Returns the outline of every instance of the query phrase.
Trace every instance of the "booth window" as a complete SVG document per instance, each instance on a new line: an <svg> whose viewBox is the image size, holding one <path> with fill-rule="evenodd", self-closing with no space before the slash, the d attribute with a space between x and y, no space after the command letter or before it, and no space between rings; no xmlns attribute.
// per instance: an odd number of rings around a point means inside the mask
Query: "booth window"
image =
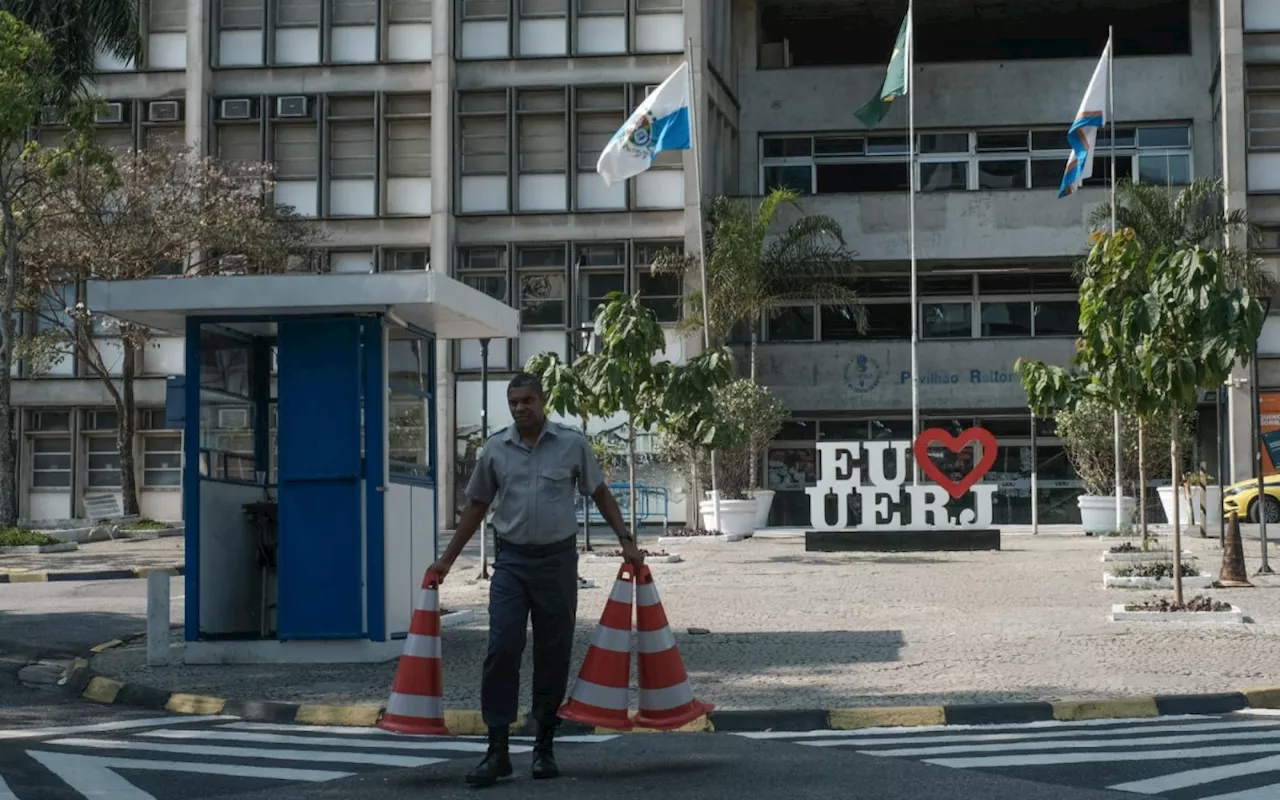
<svg viewBox="0 0 1280 800"><path fill-rule="evenodd" d="M434 369L434 343L428 339L391 339L388 348L388 451L389 471L393 476L428 481L435 480L432 458L432 436Z"/></svg>
<svg viewBox="0 0 1280 800"><path fill-rule="evenodd" d="M203 329L200 346L201 369L200 434L200 474L206 478L251 483L256 481L254 416L255 410L252 395L252 349L249 341L231 335Z"/></svg>

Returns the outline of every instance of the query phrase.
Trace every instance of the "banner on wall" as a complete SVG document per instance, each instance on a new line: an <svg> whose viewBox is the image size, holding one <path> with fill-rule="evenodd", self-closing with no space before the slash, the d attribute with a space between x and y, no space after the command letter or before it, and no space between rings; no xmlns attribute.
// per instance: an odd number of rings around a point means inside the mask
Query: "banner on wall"
<svg viewBox="0 0 1280 800"><path fill-rule="evenodd" d="M1276 465L1280 463L1280 393L1274 392L1261 393L1259 400L1260 410L1260 435L1263 446L1264 473L1270 475L1280 473Z"/></svg>

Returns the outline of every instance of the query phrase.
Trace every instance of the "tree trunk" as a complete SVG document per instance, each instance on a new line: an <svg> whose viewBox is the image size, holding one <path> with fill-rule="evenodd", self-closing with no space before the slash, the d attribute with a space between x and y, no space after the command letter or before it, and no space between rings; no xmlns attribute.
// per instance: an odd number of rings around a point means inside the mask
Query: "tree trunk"
<svg viewBox="0 0 1280 800"><path fill-rule="evenodd" d="M590 552L593 549L590 541L590 522L591 504L593 501L586 499L583 506L584 510L583 528L584 532L584 551ZM581 420L583 434L587 438L590 447L590 437L588 433L588 418L584 416ZM592 448L592 456L594 459L594 448Z"/></svg>
<svg viewBox="0 0 1280 800"><path fill-rule="evenodd" d="M1147 514L1147 475L1145 457L1146 431L1146 422L1145 418L1140 417L1138 421L1138 471L1139 485L1138 489L1139 503L1139 519L1140 529L1144 551L1149 537Z"/></svg>
<svg viewBox="0 0 1280 800"><path fill-rule="evenodd" d="M1178 494L1181 483L1181 472L1179 460L1179 440L1180 414L1176 409L1171 416L1171 459L1172 483L1174 498L1172 520L1173 529L1172 536L1172 554L1174 567L1173 582L1174 587L1175 603L1179 605L1183 604L1183 590L1181 572L1181 565L1180 504Z"/></svg>
<svg viewBox="0 0 1280 800"><path fill-rule="evenodd" d="M690 478L692 485L692 497L695 503L694 512L696 522L690 527L694 530L702 530L703 526L700 511L700 504L702 495L700 469L700 450L696 447L692 447L690 453Z"/></svg>
<svg viewBox="0 0 1280 800"><path fill-rule="evenodd" d="M3 206L3 240L0 244L4 253L4 276L3 287L0 291L0 525L13 526L17 520L16 448L13 441L13 426L11 401L13 356L17 335L13 318L17 296L19 263L18 252L18 227L11 205L6 202ZM0 195L7 198L9 193L5 190Z"/></svg>
<svg viewBox="0 0 1280 800"><path fill-rule="evenodd" d="M637 537L637 500L636 479L637 475L636 458L636 434L634 425L629 415L627 425L628 465L628 497L629 501L628 522L633 537Z"/></svg>
<svg viewBox="0 0 1280 800"><path fill-rule="evenodd" d="M126 338L121 340L123 351L120 401L117 405L118 424L117 435L117 446L120 459L122 512L126 516L140 515L137 484L137 474L134 453L136 404L134 390L134 382L137 370L138 346Z"/></svg>

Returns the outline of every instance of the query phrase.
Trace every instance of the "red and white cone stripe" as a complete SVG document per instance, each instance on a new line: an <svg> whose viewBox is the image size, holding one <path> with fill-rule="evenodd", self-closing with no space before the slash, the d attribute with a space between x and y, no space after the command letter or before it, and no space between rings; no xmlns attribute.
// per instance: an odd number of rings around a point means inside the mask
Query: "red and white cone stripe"
<svg viewBox="0 0 1280 800"><path fill-rule="evenodd" d="M635 718L636 724L651 728L667 728L678 727L697 718L713 708L695 697L657 590L647 567L642 567L636 591L636 625L638 632L639 711Z"/></svg>
<svg viewBox="0 0 1280 800"><path fill-rule="evenodd" d="M586 724L620 730L632 727L628 717L631 652L631 631L634 584L625 567L614 585L580 672L571 689L569 699L559 712L561 717Z"/></svg>
<svg viewBox="0 0 1280 800"><path fill-rule="evenodd" d="M443 681L441 654L439 600L435 576L429 572L424 578L424 584L417 598L404 648L383 717L379 722L379 727L397 732L424 735L448 735L444 722Z"/></svg>

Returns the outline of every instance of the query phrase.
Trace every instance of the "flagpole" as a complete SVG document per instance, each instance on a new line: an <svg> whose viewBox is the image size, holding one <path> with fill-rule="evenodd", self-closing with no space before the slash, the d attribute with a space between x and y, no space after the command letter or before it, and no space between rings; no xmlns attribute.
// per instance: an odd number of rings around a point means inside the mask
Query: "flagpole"
<svg viewBox="0 0 1280 800"><path fill-rule="evenodd" d="M708 278L703 212L702 168L696 107L697 101L693 76L693 41L691 37L687 39L687 55L689 94L690 151L693 162L695 191L697 206L697 229L702 303L704 351L709 351L711 347ZM717 483L717 452L714 447L710 452L711 488L713 511L713 523L716 533L720 534L720 500ZM697 496L701 486L694 486L695 500L699 505L701 501Z"/></svg>
<svg viewBox="0 0 1280 800"><path fill-rule="evenodd" d="M910 353L912 421L912 443L920 434L919 374L918 349L920 319L919 315L915 212L916 208L916 159L914 85L914 31L913 0L908 0L907 25L908 32L906 44L905 85L908 102L909 193L909 238L911 325ZM914 483L919 485L921 476L918 463L915 459Z"/></svg>
<svg viewBox="0 0 1280 800"><path fill-rule="evenodd" d="M1114 111L1114 28L1110 25L1107 48L1108 70L1107 109L1106 113L1110 131L1110 225L1112 236L1117 232L1117 205L1116 184L1117 180L1116 139L1116 123ZM1118 409L1113 417L1114 437L1115 518L1116 531L1122 530L1125 521L1123 513L1122 454L1122 416Z"/></svg>

